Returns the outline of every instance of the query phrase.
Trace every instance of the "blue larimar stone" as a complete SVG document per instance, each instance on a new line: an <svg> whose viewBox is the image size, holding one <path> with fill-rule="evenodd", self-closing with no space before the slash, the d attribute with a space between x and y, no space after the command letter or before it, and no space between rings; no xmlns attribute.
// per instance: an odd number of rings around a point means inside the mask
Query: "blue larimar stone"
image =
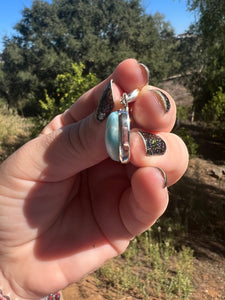
<svg viewBox="0 0 225 300"><path fill-rule="evenodd" d="M107 120L106 126L105 139L105 143L107 151L111 159L115 161L120 161L119 156L119 124L118 117L119 113L120 112L116 111L110 114Z"/></svg>

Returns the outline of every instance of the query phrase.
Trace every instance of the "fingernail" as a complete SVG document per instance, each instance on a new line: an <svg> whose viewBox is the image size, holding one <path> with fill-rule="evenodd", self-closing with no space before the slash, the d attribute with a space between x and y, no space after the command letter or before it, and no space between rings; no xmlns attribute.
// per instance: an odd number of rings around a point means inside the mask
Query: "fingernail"
<svg viewBox="0 0 225 300"><path fill-rule="evenodd" d="M158 167L155 168L161 173L161 176L163 180L163 188L166 188L167 186L167 176L164 170Z"/></svg>
<svg viewBox="0 0 225 300"><path fill-rule="evenodd" d="M163 108L166 113L170 110L171 106L170 102L167 96L166 95L166 94L159 90L153 89L151 89L151 93L152 91L156 97L156 100L161 104Z"/></svg>
<svg viewBox="0 0 225 300"><path fill-rule="evenodd" d="M150 72L148 68L145 64L141 63L139 63L140 66L144 75L146 78L146 84L148 84L150 80Z"/></svg>
<svg viewBox="0 0 225 300"><path fill-rule="evenodd" d="M95 115L97 120L101 122L105 120L111 112L113 110L114 104L112 89L112 80L110 80L110 81L105 88L98 103L98 104Z"/></svg>
<svg viewBox="0 0 225 300"><path fill-rule="evenodd" d="M146 154L147 156L158 155L162 155L165 153L166 149L166 145L164 141L159 136L146 132L142 132L138 131L139 134L142 138L145 146Z"/></svg>

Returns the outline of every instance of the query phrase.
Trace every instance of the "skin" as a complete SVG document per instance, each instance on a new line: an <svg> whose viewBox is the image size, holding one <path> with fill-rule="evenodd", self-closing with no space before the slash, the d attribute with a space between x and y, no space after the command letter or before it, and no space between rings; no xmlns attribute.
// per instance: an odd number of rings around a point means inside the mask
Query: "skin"
<svg viewBox="0 0 225 300"><path fill-rule="evenodd" d="M8 158L0 167L0 285L6 294L10 294L13 299L39 299L50 293L55 292L78 280L99 267L107 260L125 251L131 239L151 226L164 212L168 203L168 192L164 185L164 178L158 167L162 168L168 176L168 185L175 183L183 174L187 168L188 154L185 146L181 139L170 133L175 120L176 109L173 99L167 94L171 103L171 109L166 114L153 99L147 83L147 74L135 59L129 59L122 62L107 79L78 99L70 109L53 119L36 139L30 141ZM116 111L120 106L120 99L123 93L139 88L141 92L131 107L131 116L133 127L131 137L131 162L125 165L112 161L108 156L104 145L105 121L101 123L94 118L98 100L104 88L111 78L113 78L113 91ZM156 133L163 138L167 146L165 154L158 156L146 156L143 142L137 131L138 129ZM147 121L154 117L155 125ZM158 118L155 111L159 111ZM154 105L158 105L154 111Z"/></svg>

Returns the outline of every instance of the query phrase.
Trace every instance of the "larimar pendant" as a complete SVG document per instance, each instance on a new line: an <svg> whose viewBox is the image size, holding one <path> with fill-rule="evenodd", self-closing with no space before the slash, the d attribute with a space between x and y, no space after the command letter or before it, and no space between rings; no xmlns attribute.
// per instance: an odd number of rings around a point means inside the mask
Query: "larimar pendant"
<svg viewBox="0 0 225 300"><path fill-rule="evenodd" d="M128 163L130 159L130 123L128 103L132 102L137 96L140 91L137 89L129 94L124 94L120 104L124 104L124 108L118 111L112 112L109 116L107 120L105 138L105 143L107 151L109 155L112 160L121 162L122 163Z"/></svg>
<svg viewBox="0 0 225 300"><path fill-rule="evenodd" d="M126 163L129 161L130 155L130 143L129 139L130 135L130 124L129 115L127 111L119 110L121 111L116 111L110 114L107 121L106 128L105 140L106 148L108 153L112 160L119 161L122 163Z"/></svg>

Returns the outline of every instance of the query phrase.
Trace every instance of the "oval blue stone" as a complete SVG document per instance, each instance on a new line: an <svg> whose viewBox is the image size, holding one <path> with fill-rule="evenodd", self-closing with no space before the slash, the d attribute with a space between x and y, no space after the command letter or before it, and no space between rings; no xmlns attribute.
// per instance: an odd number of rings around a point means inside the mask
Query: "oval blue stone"
<svg viewBox="0 0 225 300"><path fill-rule="evenodd" d="M105 139L105 143L107 151L111 159L116 161L120 161L119 156L119 125L118 116L119 112L117 111L115 111L110 114L107 120L106 126Z"/></svg>

